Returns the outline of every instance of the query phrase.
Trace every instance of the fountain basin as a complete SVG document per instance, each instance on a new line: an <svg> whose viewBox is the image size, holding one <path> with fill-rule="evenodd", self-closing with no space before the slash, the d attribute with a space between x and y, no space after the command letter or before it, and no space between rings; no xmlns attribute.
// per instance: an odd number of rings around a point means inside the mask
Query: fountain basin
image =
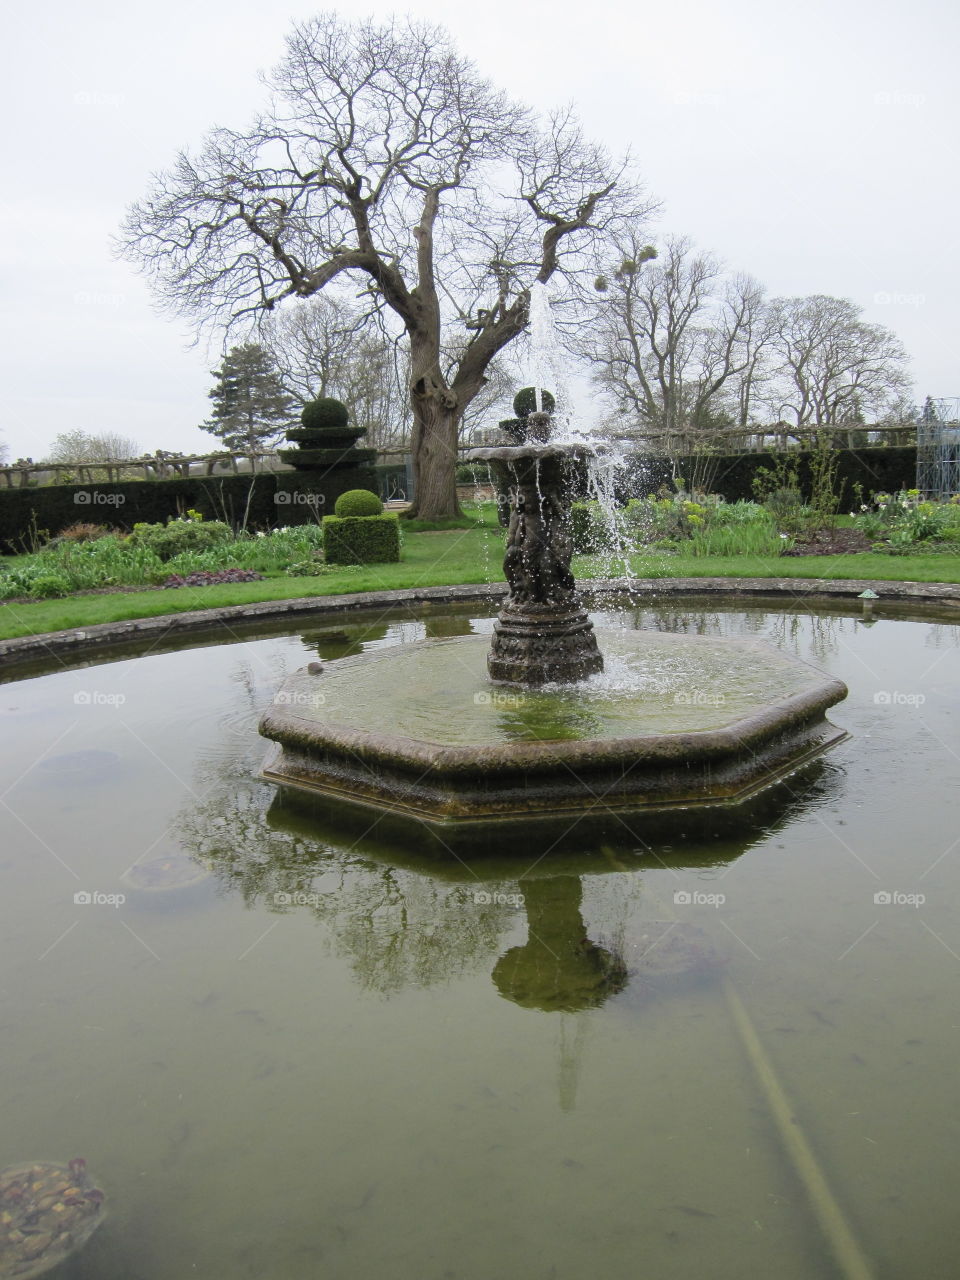
<svg viewBox="0 0 960 1280"><path fill-rule="evenodd" d="M417 642L341 660L317 676L301 670L286 681L260 725L260 733L278 744L262 770L267 779L355 804L372 806L432 822L518 821L591 812L647 812L740 804L780 781L846 735L824 718L827 709L847 696L844 684L758 640L612 631L601 634L608 669L574 685L501 688L490 683L486 673L487 636Z"/></svg>

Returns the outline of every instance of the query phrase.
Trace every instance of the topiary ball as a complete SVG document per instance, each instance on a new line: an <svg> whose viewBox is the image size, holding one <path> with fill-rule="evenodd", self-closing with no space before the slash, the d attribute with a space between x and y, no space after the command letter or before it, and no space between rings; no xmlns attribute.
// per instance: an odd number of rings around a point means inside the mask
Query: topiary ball
<svg viewBox="0 0 960 1280"><path fill-rule="evenodd" d="M303 427L311 429L336 428L343 427L347 425L349 415L347 407L340 401L332 398L321 398L309 402L304 405L301 414L301 420Z"/></svg>
<svg viewBox="0 0 960 1280"><path fill-rule="evenodd" d="M536 400L536 390L532 387L527 387L520 390L514 398L513 406L515 414L520 418L525 418L537 409ZM555 397L548 391L541 389L540 393L542 410L547 413L552 413L555 407Z"/></svg>
<svg viewBox="0 0 960 1280"><path fill-rule="evenodd" d="M374 493L368 490L360 489L354 489L342 493L335 502L335 515L339 517L363 517L380 515L383 511L383 504L380 498Z"/></svg>

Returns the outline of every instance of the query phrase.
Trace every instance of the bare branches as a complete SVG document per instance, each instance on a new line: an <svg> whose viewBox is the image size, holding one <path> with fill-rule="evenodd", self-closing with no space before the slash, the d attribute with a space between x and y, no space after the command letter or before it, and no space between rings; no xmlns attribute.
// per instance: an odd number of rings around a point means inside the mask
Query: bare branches
<svg viewBox="0 0 960 1280"><path fill-rule="evenodd" d="M681 451L709 443L719 429L729 442L731 427L747 435L763 413L763 422L789 420L799 426L833 426L863 419L862 414L878 414L909 386L902 344L889 330L860 321L860 309L849 301L821 296L765 301L762 285L747 275L725 277L716 258L697 251L688 239L668 239L655 262L642 263L648 253L638 229L617 237L618 259L594 283L599 295L592 324L576 345L595 367L595 377L636 432L656 434Z"/></svg>
<svg viewBox="0 0 960 1280"><path fill-rule="evenodd" d="M427 436L438 432L453 440L463 411L484 387L487 368L527 325L530 286L560 274L581 292L601 240L624 218L650 213L623 163L614 164L603 148L586 140L570 108L542 122L489 84L438 28L410 20L349 23L330 12L293 27L282 62L266 80L271 102L247 132L215 130L195 157L184 153L129 213L119 249L150 276L157 294L171 312L226 329L245 327L292 298L305 299L349 279L360 284L372 306L392 309L408 335L412 407ZM455 368L441 360L441 350L463 350Z"/></svg>
<svg viewBox="0 0 960 1280"><path fill-rule="evenodd" d="M868 324L859 319L863 309L848 300L816 295L804 298L774 299L769 306L772 341L782 373L768 401L777 418L791 417L797 426L823 426L865 421L864 414L879 415L911 386L911 380L906 372L907 354L899 338L883 326Z"/></svg>

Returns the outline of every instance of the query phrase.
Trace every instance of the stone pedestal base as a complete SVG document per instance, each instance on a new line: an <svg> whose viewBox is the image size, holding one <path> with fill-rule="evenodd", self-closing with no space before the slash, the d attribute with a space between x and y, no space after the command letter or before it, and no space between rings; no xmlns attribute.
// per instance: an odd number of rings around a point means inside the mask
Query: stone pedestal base
<svg viewBox="0 0 960 1280"><path fill-rule="evenodd" d="M564 608L517 608L508 604L502 610L494 627L494 637L488 659L488 671L493 681L524 685L536 685L551 682L566 683L578 681L603 670L603 661L591 623L584 609L577 604Z"/></svg>

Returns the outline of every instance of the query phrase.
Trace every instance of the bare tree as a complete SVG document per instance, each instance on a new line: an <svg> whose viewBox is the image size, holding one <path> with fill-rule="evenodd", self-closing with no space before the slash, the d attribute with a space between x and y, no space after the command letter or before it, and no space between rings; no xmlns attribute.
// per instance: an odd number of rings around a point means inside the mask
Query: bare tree
<svg viewBox="0 0 960 1280"><path fill-rule="evenodd" d="M456 514L455 461L457 430L464 411L481 391L490 363L527 325L531 283L577 272L600 235L622 216L648 213L622 165L613 164L603 148L586 140L570 111L540 121L490 85L452 46L444 30L413 21L344 23L332 12L293 27L283 61L268 80L274 98L249 132L215 129L196 158L184 152L127 216L122 251L145 271L174 312L232 326L257 318L289 297L310 297L348 273L363 283L371 316L388 308L400 320L409 345L413 459L417 482L417 514L432 519ZM442 350L458 349L465 328L468 333L452 372L443 370Z"/></svg>
<svg viewBox="0 0 960 1280"><path fill-rule="evenodd" d="M902 343L890 329L861 321L862 309L849 300L816 294L808 297L776 298L768 305L777 378L767 397L775 418L798 427L852 426L880 416L913 385L906 369L908 357Z"/></svg>
<svg viewBox="0 0 960 1280"><path fill-rule="evenodd" d="M284 307L269 317L261 329L262 341L271 353L285 389L301 404L319 397L337 397L348 407L353 423L367 431L365 443L378 448L403 446L407 438L406 360L397 343L372 322L364 310L333 294L315 296L298 305Z"/></svg>
<svg viewBox="0 0 960 1280"><path fill-rule="evenodd" d="M763 357L769 338L763 319L763 288L749 276L724 277L720 263L712 254L697 252L687 237L669 238L660 254L644 242L638 229L632 227L616 244L618 262L609 276L601 275L594 285L600 295L593 324L586 329L579 348L596 368L595 377L640 434L657 437L669 452L686 451L708 440L719 424L746 426L763 372Z"/></svg>
<svg viewBox="0 0 960 1280"><path fill-rule="evenodd" d="M64 464L79 463L106 463L136 459L142 453L137 441L115 432L88 433L78 428L58 434L52 443L45 461Z"/></svg>

